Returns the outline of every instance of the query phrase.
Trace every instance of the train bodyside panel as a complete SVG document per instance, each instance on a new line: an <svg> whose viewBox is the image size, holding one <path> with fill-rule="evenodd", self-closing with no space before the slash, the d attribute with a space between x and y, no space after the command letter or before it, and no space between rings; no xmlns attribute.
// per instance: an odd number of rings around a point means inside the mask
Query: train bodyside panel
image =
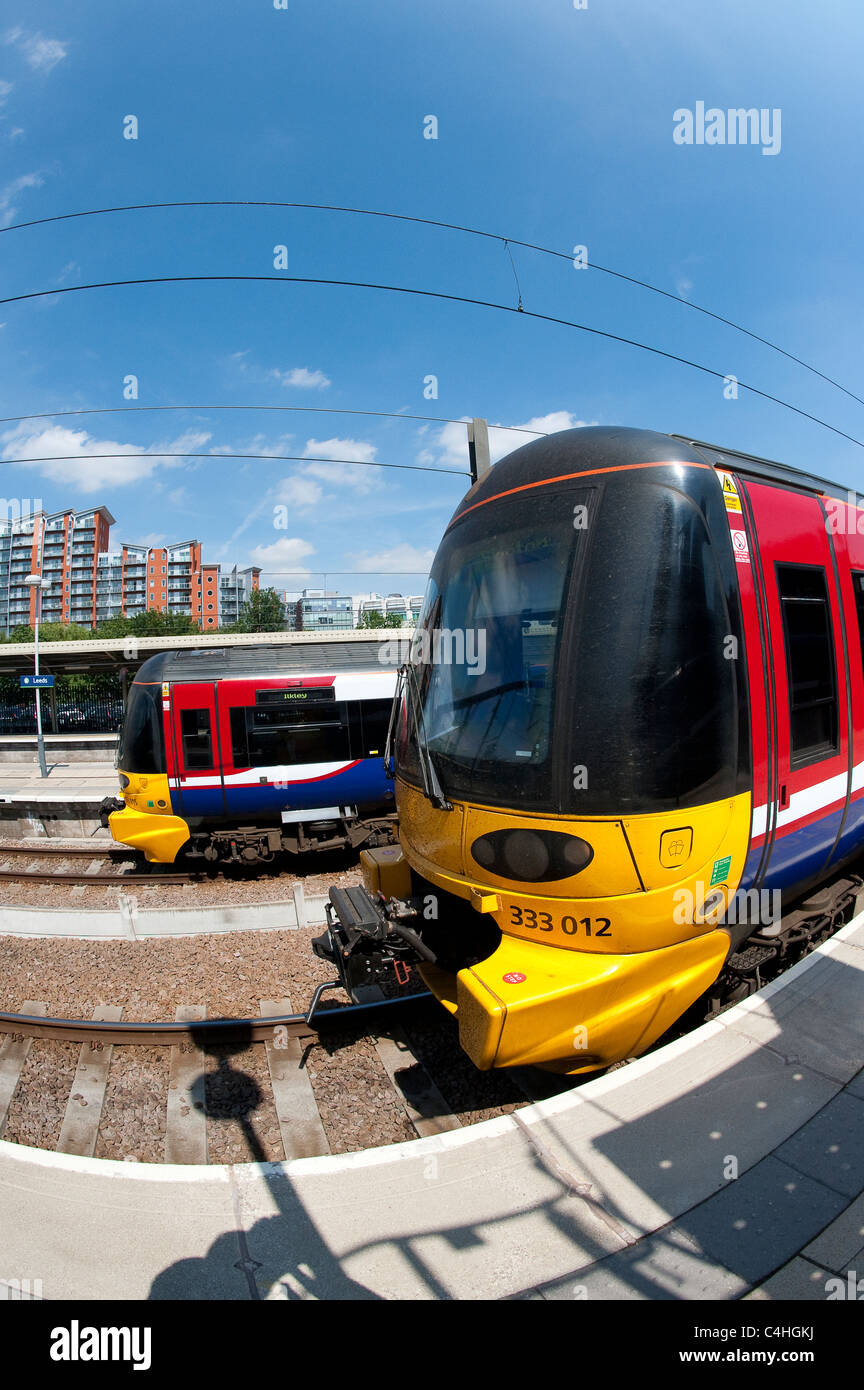
<svg viewBox="0 0 864 1390"><path fill-rule="evenodd" d="M862 758L859 619L852 599L849 556L843 535L832 535L821 498L777 485L739 479L749 525L749 563L755 569L763 636L763 666L770 689L770 779L767 795L754 799L753 837L744 886L779 893L789 902L846 860L860 848L864 818L853 804L856 759Z"/></svg>
<svg viewBox="0 0 864 1390"><path fill-rule="evenodd" d="M386 816L392 806L393 790L383 771L383 748L395 680L392 670L279 678L164 681L133 683L127 719L130 735L121 746L121 757L137 766L120 772L126 806L107 817L114 839L143 849L150 860L171 863L183 844L221 836L234 851L229 831L242 827L247 850L260 829L265 854L285 843L285 837L302 835L304 827L320 822L323 836L334 842L333 820L347 826L377 811ZM147 722L146 735L134 741L135 722ZM159 777L159 800L146 791ZM303 845L314 843L305 835Z"/></svg>

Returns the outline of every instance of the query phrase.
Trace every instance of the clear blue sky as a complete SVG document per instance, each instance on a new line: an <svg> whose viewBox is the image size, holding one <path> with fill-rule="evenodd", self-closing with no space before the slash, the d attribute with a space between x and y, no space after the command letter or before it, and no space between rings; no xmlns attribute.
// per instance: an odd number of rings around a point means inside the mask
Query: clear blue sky
<svg viewBox="0 0 864 1390"><path fill-rule="evenodd" d="M270 199L353 205L466 224L562 250L584 243L591 259L689 298L777 342L861 395L861 64L864 10L852 3L732 0L721 6L617 0L463 0L288 1L284 11L266 0L26 5L6 0L0 32L0 226L99 206L185 199ZM138 376L138 405L294 405L489 419L490 423L560 428L583 420L677 431L809 467L863 491L862 448L745 391L725 400L721 381L625 346L517 315L429 299L334 287L263 284L179 284L109 289L0 306L0 416L122 405L124 377ZM117 518L113 542L201 539L207 559L264 566L263 582L294 590L328 572L330 588L422 591L425 570L465 480L310 462L309 455L465 469L464 429L346 415L191 412L92 416L0 426L0 458L73 453L75 462L2 466L5 498L40 497L49 509L105 503ZM288 246L288 275L387 282L515 305L515 277L502 244L402 222L290 209L195 209L140 212L58 223L0 234L0 297L88 282L160 275L273 274L273 246ZM517 248L513 252L525 307L648 342L754 384L864 440L864 407L765 347L683 306L597 272ZM673 114L704 107L780 110L780 150L764 155L762 144L676 144ZM220 453L306 455L306 462L232 461ZM127 462L95 460L94 453L144 451ZM212 452L209 459L171 460L158 451ZM423 399L424 377L438 377L438 400ZM138 140L123 139L125 116L138 117ZM424 139L424 117L437 117L438 140Z"/></svg>

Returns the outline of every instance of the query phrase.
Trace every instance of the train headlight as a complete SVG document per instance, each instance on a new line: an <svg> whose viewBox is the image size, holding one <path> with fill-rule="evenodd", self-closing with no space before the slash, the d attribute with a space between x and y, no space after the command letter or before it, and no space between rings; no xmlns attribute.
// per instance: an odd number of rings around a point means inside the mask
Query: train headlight
<svg viewBox="0 0 864 1390"><path fill-rule="evenodd" d="M471 846L471 854L478 865L500 877L525 882L547 882L571 877L585 869L594 857L593 847L579 837L556 831L525 829L504 829L481 835Z"/></svg>
<svg viewBox="0 0 864 1390"><path fill-rule="evenodd" d="M121 772L119 775L119 781L121 790L129 786L130 782L130 778Z"/></svg>

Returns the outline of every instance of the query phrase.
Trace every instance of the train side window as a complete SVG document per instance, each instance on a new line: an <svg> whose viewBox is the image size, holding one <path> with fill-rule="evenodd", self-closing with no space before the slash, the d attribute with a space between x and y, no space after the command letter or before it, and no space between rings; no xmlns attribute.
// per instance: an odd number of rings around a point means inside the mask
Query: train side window
<svg viewBox="0 0 864 1390"><path fill-rule="evenodd" d="M864 669L864 572L852 570L851 576L855 598L859 637L862 659L862 669Z"/></svg>
<svg viewBox="0 0 864 1390"><path fill-rule="evenodd" d="M206 709L184 709L180 711L184 766L190 770L211 769L213 766L210 711Z"/></svg>
<svg viewBox="0 0 864 1390"><path fill-rule="evenodd" d="M347 720L344 705L332 704L288 709L248 708L246 714L250 766L329 763L349 759L351 755Z"/></svg>
<svg viewBox="0 0 864 1390"><path fill-rule="evenodd" d="M788 675L790 715L790 762L795 768L838 751L838 702L833 641L825 569L815 566L776 565L777 579L782 611Z"/></svg>
<svg viewBox="0 0 864 1390"><path fill-rule="evenodd" d="M247 706L239 706L229 708L232 755L233 764L235 768L247 768L250 764L248 746L246 717Z"/></svg>

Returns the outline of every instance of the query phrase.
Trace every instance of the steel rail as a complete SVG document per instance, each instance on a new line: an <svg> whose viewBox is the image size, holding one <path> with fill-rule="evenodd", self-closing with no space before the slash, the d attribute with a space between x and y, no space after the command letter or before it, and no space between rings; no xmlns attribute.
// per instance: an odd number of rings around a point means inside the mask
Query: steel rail
<svg viewBox="0 0 864 1390"><path fill-rule="evenodd" d="M8 868L0 870L0 881L10 881L85 885L113 885L160 886L164 884L189 884L199 881L195 876L188 874L179 874L131 873L127 874L102 872L91 874L79 871L66 873L54 871Z"/></svg>
<svg viewBox="0 0 864 1390"><path fill-rule="evenodd" d="M274 1029L283 1028L294 1037L316 1035L325 1027L342 1026L358 1017L368 1017L380 1010L387 1011L432 998L431 992L425 991L382 1001L322 1009L317 1008L318 990L308 1013L267 1017L207 1019L193 1022L110 1022L50 1017L38 1017L0 1012L0 1032L40 1039L117 1045L168 1046L193 1041L196 1046L214 1046L233 1041L259 1043L272 1040Z"/></svg>

